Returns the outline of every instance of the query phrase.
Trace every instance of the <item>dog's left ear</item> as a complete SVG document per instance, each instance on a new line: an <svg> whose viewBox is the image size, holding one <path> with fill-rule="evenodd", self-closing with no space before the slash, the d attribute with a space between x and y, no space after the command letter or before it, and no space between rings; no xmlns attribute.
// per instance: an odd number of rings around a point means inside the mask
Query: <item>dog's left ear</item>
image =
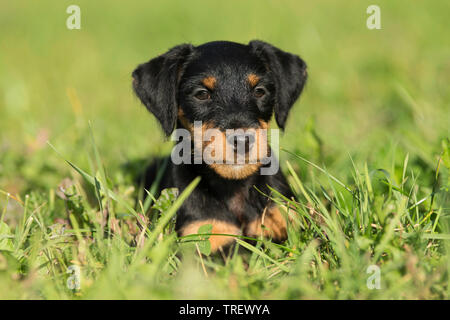
<svg viewBox="0 0 450 320"><path fill-rule="evenodd" d="M301 58L293 54L281 50L263 41L254 40L248 44L253 51L268 67L275 77L276 87L276 103L274 107L275 116L278 126L282 129L284 129L289 112L292 106L300 95L307 79L306 64Z"/></svg>
<svg viewBox="0 0 450 320"><path fill-rule="evenodd" d="M192 52L194 47L189 44L182 44L171 49L167 52L153 59L146 63L139 65L132 73L134 90L141 101L154 115L160 123L167 137L173 132L177 119L177 90L179 77L183 64Z"/></svg>

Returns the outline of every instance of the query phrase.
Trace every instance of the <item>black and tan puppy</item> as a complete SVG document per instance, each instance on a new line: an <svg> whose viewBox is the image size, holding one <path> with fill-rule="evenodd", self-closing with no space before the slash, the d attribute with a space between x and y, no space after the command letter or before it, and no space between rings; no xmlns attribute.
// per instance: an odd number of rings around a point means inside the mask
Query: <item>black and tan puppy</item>
<svg viewBox="0 0 450 320"><path fill-rule="evenodd" d="M194 135L195 125L200 122L200 143L191 138L192 149L204 151L207 147L213 150L208 154L225 161L213 162L205 160L193 161L194 151L188 157L191 161L175 164L170 158L159 188L175 187L182 191L196 176L202 176L201 182L180 208L177 214L176 230L180 235L195 234L201 225L212 224L212 233L243 235L255 238L262 234L278 242L284 241L287 236L285 219L273 202L261 193L270 194L269 186L290 198L291 191L280 170L272 174L261 174L261 169L271 164L261 161L270 154L267 136L261 133L266 130L273 113L279 128L284 129L289 111L301 93L307 77L305 62L297 56L283 51L263 41L252 41L247 45L222 41L217 41L198 46L182 44L138 67L133 73L133 86L137 95L150 112L158 119L167 137L176 129L184 128ZM210 239L213 251L233 242L233 237L213 235ZM240 143L244 145L244 163L237 164L230 161L237 158L224 150L235 150ZM212 139L204 139L205 131L212 128L221 133ZM151 185L156 167L149 171L146 183ZM244 129L232 134L227 134L229 129ZM264 152L255 152L251 150L267 150Z"/></svg>

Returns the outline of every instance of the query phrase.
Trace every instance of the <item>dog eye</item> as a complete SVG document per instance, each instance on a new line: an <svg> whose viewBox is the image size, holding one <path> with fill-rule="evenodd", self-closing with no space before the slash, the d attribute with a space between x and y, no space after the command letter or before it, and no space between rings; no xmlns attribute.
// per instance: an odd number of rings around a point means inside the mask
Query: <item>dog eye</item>
<svg viewBox="0 0 450 320"><path fill-rule="evenodd" d="M206 90L198 90L194 95L195 98L199 100L206 100L210 99L210 93Z"/></svg>
<svg viewBox="0 0 450 320"><path fill-rule="evenodd" d="M254 95L256 98L260 98L264 96L266 94L266 90L262 87L256 87L254 90Z"/></svg>

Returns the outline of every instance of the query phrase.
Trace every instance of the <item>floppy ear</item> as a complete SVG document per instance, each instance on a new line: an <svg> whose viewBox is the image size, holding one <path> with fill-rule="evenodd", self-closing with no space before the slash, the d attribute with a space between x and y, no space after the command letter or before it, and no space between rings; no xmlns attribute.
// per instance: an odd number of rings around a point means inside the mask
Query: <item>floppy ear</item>
<svg viewBox="0 0 450 320"><path fill-rule="evenodd" d="M263 41L254 40L249 43L249 45L255 54L262 59L268 68L274 75L276 88L276 103L274 107L275 116L278 126L283 130L289 113L289 111L300 95L307 79L306 64L301 58L293 54L281 50Z"/></svg>
<svg viewBox="0 0 450 320"><path fill-rule="evenodd" d="M132 72L133 82L133 87L137 96L150 112L152 112L160 123L166 136L170 135L174 129L177 118L177 95L178 79L184 62L193 50L193 46L189 44L182 44L171 49L166 53L155 58L146 63L140 65Z"/></svg>

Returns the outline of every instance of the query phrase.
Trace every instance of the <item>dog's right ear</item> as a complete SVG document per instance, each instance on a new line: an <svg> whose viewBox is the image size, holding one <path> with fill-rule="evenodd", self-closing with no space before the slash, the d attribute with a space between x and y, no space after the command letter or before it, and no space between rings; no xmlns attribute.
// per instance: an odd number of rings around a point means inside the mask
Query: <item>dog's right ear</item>
<svg viewBox="0 0 450 320"><path fill-rule="evenodd" d="M153 113L162 126L164 133L168 136L173 132L177 119L177 112L178 108L177 101L177 90L179 77L183 64L195 48L189 44L182 44L171 49L166 53L155 58L146 63L140 65L132 72L133 82L133 87L136 94L149 111Z"/></svg>

